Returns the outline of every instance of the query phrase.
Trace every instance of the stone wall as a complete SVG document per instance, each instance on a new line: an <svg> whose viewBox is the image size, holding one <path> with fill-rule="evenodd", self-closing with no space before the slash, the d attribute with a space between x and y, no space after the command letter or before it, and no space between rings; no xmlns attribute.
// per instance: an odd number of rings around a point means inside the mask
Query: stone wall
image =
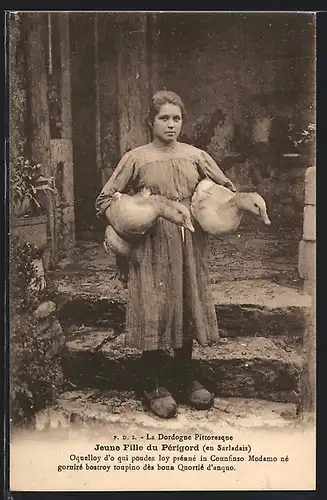
<svg viewBox="0 0 327 500"><path fill-rule="evenodd" d="M303 342L303 371L301 379L301 399L302 411L311 413L316 411L316 350L317 346L316 339L316 167L311 167L307 169L305 179L305 201L302 239L299 244L299 251L298 270L301 277L304 281L304 290L311 295L312 299L311 310L307 317L307 322Z"/></svg>
<svg viewBox="0 0 327 500"><path fill-rule="evenodd" d="M305 200L303 224L303 232L302 239L299 244L299 257L298 268L300 276L304 279L309 290L315 287L316 273L316 167L311 167L307 169L305 176Z"/></svg>

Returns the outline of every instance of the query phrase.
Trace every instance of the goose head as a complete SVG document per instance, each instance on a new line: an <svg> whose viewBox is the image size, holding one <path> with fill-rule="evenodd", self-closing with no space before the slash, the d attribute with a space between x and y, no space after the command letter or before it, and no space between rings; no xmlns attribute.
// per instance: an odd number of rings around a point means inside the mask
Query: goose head
<svg viewBox="0 0 327 500"><path fill-rule="evenodd" d="M267 209L265 201L262 196L255 192L250 193L240 193L235 195L235 200L238 206L241 210L250 212L260 217L266 225L270 225L271 223L267 213Z"/></svg>
<svg viewBox="0 0 327 500"><path fill-rule="evenodd" d="M194 227L191 220L191 214L187 207L180 202L167 199L167 198L157 196L156 201L158 202L159 212L159 216L160 216L168 220L193 232L196 231Z"/></svg>

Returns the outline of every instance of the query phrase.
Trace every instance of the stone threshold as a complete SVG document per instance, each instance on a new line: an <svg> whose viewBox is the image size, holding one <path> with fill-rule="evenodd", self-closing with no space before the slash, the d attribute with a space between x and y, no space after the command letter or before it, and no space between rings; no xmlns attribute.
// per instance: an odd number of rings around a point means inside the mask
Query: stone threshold
<svg viewBox="0 0 327 500"><path fill-rule="evenodd" d="M64 430L99 429L103 428L111 431L113 427L126 428L131 432L135 429L143 432L145 429L162 431L164 426L165 433L174 432L189 433L193 431L198 432L217 432L218 427L220 432L227 428L242 429L288 429L297 428L301 423L301 419L297 416L295 404L289 403L281 403L271 402L260 399L234 398L215 398L214 406L210 410L196 411L184 405L180 405L176 417L165 421L155 416L144 408L142 403L135 395L134 391L101 391L97 389L86 389L63 392L53 405L39 412L36 416L34 427L36 431L45 431L49 429L57 429L59 433Z"/></svg>
<svg viewBox="0 0 327 500"><path fill-rule="evenodd" d="M288 338L278 338L272 339L256 336L240 338L222 338L216 345L204 347L195 344L193 352L194 368L198 378L203 381L210 390L218 396L262 398L273 401L298 402L300 374L302 369L301 345L292 344ZM113 331L91 327L74 328L66 332L66 353L63 359L63 367L65 378L79 388L86 387L109 388L123 390L137 390L140 386L140 358L141 352L126 346L124 333L116 337ZM172 352L167 352L164 370L162 376L168 386L174 387L178 374L174 368Z"/></svg>

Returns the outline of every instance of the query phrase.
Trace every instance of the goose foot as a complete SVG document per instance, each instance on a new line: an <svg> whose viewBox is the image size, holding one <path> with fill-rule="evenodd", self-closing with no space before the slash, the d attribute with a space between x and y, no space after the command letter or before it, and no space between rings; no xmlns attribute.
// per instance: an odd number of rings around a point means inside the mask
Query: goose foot
<svg viewBox="0 0 327 500"><path fill-rule="evenodd" d="M120 270L117 270L114 275L113 278L115 280L119 281L123 286L123 288L127 288L128 280L128 275L124 274L122 274Z"/></svg>
<svg viewBox="0 0 327 500"><path fill-rule="evenodd" d="M115 278L121 281L124 286L124 288L127 288L128 279L129 275L129 261L125 257L117 256L116 258L116 262L117 270L116 268Z"/></svg>

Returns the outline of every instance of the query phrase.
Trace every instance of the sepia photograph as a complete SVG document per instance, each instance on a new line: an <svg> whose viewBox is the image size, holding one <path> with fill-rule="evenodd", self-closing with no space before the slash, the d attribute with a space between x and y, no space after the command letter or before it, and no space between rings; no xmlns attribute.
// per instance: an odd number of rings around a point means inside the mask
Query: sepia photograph
<svg viewBox="0 0 327 500"><path fill-rule="evenodd" d="M8 11L6 17L9 143L7 163L9 239L8 356L9 405L7 414L9 491L141 491L316 490L316 16L315 12L177 11Z"/></svg>

